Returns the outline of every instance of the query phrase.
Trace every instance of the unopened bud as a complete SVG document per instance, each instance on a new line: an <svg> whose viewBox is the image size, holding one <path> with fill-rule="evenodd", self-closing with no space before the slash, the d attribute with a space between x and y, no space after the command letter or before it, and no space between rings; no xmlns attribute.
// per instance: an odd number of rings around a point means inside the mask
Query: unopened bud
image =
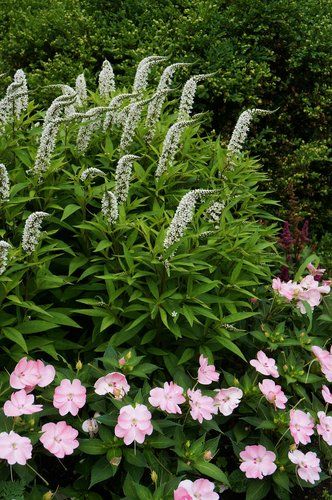
<svg viewBox="0 0 332 500"><path fill-rule="evenodd" d="M290 448L289 446L290 451L293 451L297 449L297 445L295 443L291 445L290 444Z"/></svg>
<svg viewBox="0 0 332 500"><path fill-rule="evenodd" d="M157 473L153 470L151 473L151 478L152 482L156 484L158 479L158 477Z"/></svg>
<svg viewBox="0 0 332 500"><path fill-rule="evenodd" d="M124 366L126 363L126 359L123 357L119 359L119 363L118 361L120 367Z"/></svg>
<svg viewBox="0 0 332 500"><path fill-rule="evenodd" d="M283 370L286 372L288 369L288 365L285 364L283 367Z"/></svg>
<svg viewBox="0 0 332 500"><path fill-rule="evenodd" d="M204 456L204 460L209 461L212 459L212 452L210 450L206 450L204 453L203 458Z"/></svg>
<svg viewBox="0 0 332 500"><path fill-rule="evenodd" d="M110 464L114 466L118 467L121 461L122 457L120 456L115 456L117 457L113 457L110 461Z"/></svg>
<svg viewBox="0 0 332 500"><path fill-rule="evenodd" d="M188 449L191 445L191 442L188 440L185 444L185 445Z"/></svg>
<svg viewBox="0 0 332 500"><path fill-rule="evenodd" d="M82 364L81 360L78 360L76 364L76 370L79 371L83 368L83 364Z"/></svg>
<svg viewBox="0 0 332 500"><path fill-rule="evenodd" d="M285 468L282 464L279 468L280 471L283 472L285 471Z"/></svg>
<svg viewBox="0 0 332 500"><path fill-rule="evenodd" d="M45 500L51 500L53 497L53 493L50 491L49 491L43 495L42 499Z"/></svg>
<svg viewBox="0 0 332 500"><path fill-rule="evenodd" d="M130 360L132 356L132 352L130 351L123 357L127 360Z"/></svg>

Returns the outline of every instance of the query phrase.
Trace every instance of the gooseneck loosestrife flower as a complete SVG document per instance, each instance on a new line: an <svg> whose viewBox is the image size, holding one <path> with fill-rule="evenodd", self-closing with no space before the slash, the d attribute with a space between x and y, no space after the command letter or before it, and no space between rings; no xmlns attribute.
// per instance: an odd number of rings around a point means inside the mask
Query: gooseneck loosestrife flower
<svg viewBox="0 0 332 500"><path fill-rule="evenodd" d="M106 191L103 196L102 198L101 205L101 211L104 216L107 220L109 224L112 224L116 222L119 216L118 207L118 202L116 197L113 192L109 191Z"/></svg>
<svg viewBox="0 0 332 500"><path fill-rule="evenodd" d="M76 103L77 95L74 89L69 86L65 85L59 85L64 93L54 99L49 107L46 112L44 119L44 128L49 124L56 121L58 119L63 118L68 115L68 108L70 110L69 114L72 114L72 106Z"/></svg>
<svg viewBox="0 0 332 500"><path fill-rule="evenodd" d="M108 108L104 107L96 107L88 110L83 116L80 126L76 141L77 149L81 154L86 151L90 143L92 135L98 130L101 129L103 121L103 115Z"/></svg>
<svg viewBox="0 0 332 500"><path fill-rule="evenodd" d="M3 202L8 201L8 200L10 196L10 182L8 172L4 164L0 163L0 203Z"/></svg>
<svg viewBox="0 0 332 500"><path fill-rule="evenodd" d="M169 128L163 143L162 150L158 163L155 175L158 178L165 172L167 171L168 165L172 163L178 149L181 136L181 134L185 128L196 123L199 117L197 114L193 119L189 120L178 121Z"/></svg>
<svg viewBox="0 0 332 500"><path fill-rule="evenodd" d="M17 119L19 119L22 113L27 110L28 104L28 89L26 77L24 71L20 69L16 71L14 76L15 92L14 90L13 97L14 113Z"/></svg>
<svg viewBox="0 0 332 500"><path fill-rule="evenodd" d="M147 137L148 141L152 139L154 135L157 123L161 115L163 105L166 98L167 93L162 91L168 91L172 82L173 77L175 73L176 69L190 66L190 63L175 63L165 68L160 78L156 92L155 98L149 103L148 108L146 121L146 125L149 130Z"/></svg>
<svg viewBox="0 0 332 500"><path fill-rule="evenodd" d="M22 247L24 251L28 254L33 253L37 246L39 242L41 234L41 226L44 219L50 215L45 212L35 212L31 214L26 220L23 232L22 243Z"/></svg>
<svg viewBox="0 0 332 500"><path fill-rule="evenodd" d="M141 118L141 116L144 106L150 102L154 97L147 99L134 102L128 105L128 111L126 114L126 118L123 130L120 141L119 149L124 152L128 150L132 143L134 138L137 126Z"/></svg>
<svg viewBox="0 0 332 500"><path fill-rule="evenodd" d="M135 93L123 93L125 94L120 94L112 98L108 106L105 117L103 125L103 131L105 132L111 125L115 124L122 125L122 118L118 116L122 113L119 110L124 101L125 101L129 98L135 97L139 94Z"/></svg>
<svg viewBox="0 0 332 500"><path fill-rule="evenodd" d="M222 212L223 211L225 207L225 203L223 202L216 201L207 208L204 214L204 218L209 222L214 224L216 228L219 228L218 224L220 220Z"/></svg>
<svg viewBox="0 0 332 500"><path fill-rule="evenodd" d="M179 204L169 227L167 231L163 245L165 251L175 243L181 240L188 226L192 221L195 213L195 209L197 202L206 196L215 193L217 190L197 189L187 192L182 198Z"/></svg>
<svg viewBox="0 0 332 500"><path fill-rule="evenodd" d="M139 156L135 155L128 154L121 157L116 167L115 176L116 185L115 186L115 195L117 199L118 203L124 203L128 197L130 181L131 176L132 172L132 165L135 160L139 159Z"/></svg>
<svg viewBox="0 0 332 500"><path fill-rule="evenodd" d="M2 275L5 271L7 267L8 263L8 254L11 247L11 245L7 242L3 240L0 240L0 275Z"/></svg>
<svg viewBox="0 0 332 500"><path fill-rule="evenodd" d="M231 138L227 147L229 157L230 156L234 155L236 156L240 154L248 134L250 127L250 125L254 117L260 115L265 115L274 113L274 111L265 110L256 108L257 109L250 109L243 112L238 119L232 134Z"/></svg>
<svg viewBox="0 0 332 500"><path fill-rule="evenodd" d="M202 81L216 74L215 73L211 73L209 74L201 74L192 76L185 84L183 88L180 103L178 115L178 121L188 119L192 112L197 85L201 81Z"/></svg>
<svg viewBox="0 0 332 500"><path fill-rule="evenodd" d="M150 56L143 59L139 64L137 68L134 80L132 92L135 93L141 93L146 90L148 83L148 79L151 68L155 65L166 60L167 58L163 56Z"/></svg>
<svg viewBox="0 0 332 500"><path fill-rule="evenodd" d="M115 83L114 72L111 64L106 58L102 64L102 68L98 80L98 91L100 96L105 99L109 98L110 94L115 91Z"/></svg>
<svg viewBox="0 0 332 500"><path fill-rule="evenodd" d="M86 102L88 97L87 92L87 87L85 78L84 73L81 73L81 74L77 76L75 83L75 91L77 96L76 100L78 105L81 106Z"/></svg>
<svg viewBox="0 0 332 500"><path fill-rule="evenodd" d="M94 179L94 178L99 176L104 177L106 177L106 174L101 170L97 168L93 167L89 167L82 172L80 176L80 180L83 182Z"/></svg>

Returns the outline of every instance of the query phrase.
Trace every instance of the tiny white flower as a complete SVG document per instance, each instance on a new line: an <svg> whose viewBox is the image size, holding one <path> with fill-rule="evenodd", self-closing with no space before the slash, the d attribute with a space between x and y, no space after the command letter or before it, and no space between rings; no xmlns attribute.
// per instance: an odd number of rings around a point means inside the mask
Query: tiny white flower
<svg viewBox="0 0 332 500"><path fill-rule="evenodd" d="M139 159L139 156L135 155L124 155L118 162L115 173L115 178L116 184L115 189L115 193L118 203L124 203L128 196L131 175L132 173L132 167L133 161Z"/></svg>
<svg viewBox="0 0 332 500"><path fill-rule="evenodd" d="M101 170L97 168L93 167L90 167L86 169L81 173L80 180L83 182L87 180L90 180L98 176L106 177L106 174Z"/></svg>
<svg viewBox="0 0 332 500"><path fill-rule="evenodd" d="M7 267L8 263L8 254L11 247L11 245L5 241L4 240L0 240L0 275L2 275L5 271Z"/></svg>
<svg viewBox="0 0 332 500"><path fill-rule="evenodd" d="M133 89L132 91L135 93L142 92L146 90L148 82L148 78L151 68L155 65L167 59L166 57L160 56L150 56L143 59L139 64L137 68L134 80Z"/></svg>
<svg viewBox="0 0 332 500"><path fill-rule="evenodd" d="M79 106L83 105L86 101L88 96L87 93L87 87L85 78L84 73L81 73L76 79L75 85L75 89L77 96L77 102Z"/></svg>
<svg viewBox="0 0 332 500"><path fill-rule="evenodd" d="M203 74L195 75L188 80L185 84L181 95L179 111L178 120L183 120L187 119L191 114L193 106L196 91L198 83L214 75L216 73L212 73L208 74Z"/></svg>
<svg viewBox="0 0 332 500"><path fill-rule="evenodd" d="M22 243L22 247L24 251L28 254L33 253L37 246L39 242L41 233L41 225L44 219L50 215L45 212L33 212L26 220L23 232Z"/></svg>
<svg viewBox="0 0 332 500"><path fill-rule="evenodd" d="M98 84L98 89L99 95L103 98L109 98L110 93L112 93L115 89L115 85L114 72L111 64L108 60L104 60L102 65L102 69L99 75Z"/></svg>
<svg viewBox="0 0 332 500"><path fill-rule="evenodd" d="M117 220L119 216L118 209L118 204L116 196L110 191L106 191L104 195L103 196L101 204L102 206L102 210L101 208L102 213L111 225L112 224Z"/></svg>
<svg viewBox="0 0 332 500"><path fill-rule="evenodd" d="M0 163L0 202L8 201L10 194L10 185L9 176L6 168L4 164Z"/></svg>

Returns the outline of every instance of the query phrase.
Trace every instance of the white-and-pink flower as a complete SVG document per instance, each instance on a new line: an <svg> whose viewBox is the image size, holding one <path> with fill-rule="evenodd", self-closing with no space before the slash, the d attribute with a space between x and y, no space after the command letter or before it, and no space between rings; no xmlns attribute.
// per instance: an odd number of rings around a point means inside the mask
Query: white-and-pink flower
<svg viewBox="0 0 332 500"><path fill-rule="evenodd" d="M332 346L331 344L330 351L320 348L322 347L316 346L312 346L312 351L319 363L321 368L322 373L325 375L326 379L330 382L332 382Z"/></svg>
<svg viewBox="0 0 332 500"><path fill-rule="evenodd" d="M26 465L27 460L31 459L32 453L32 446L31 441L28 437L23 437L13 431L8 432L0 432L0 459L7 460L8 464L13 465L17 463L21 465Z"/></svg>
<svg viewBox="0 0 332 500"><path fill-rule="evenodd" d="M40 360L29 360L25 357L18 362L10 376L10 386L16 389L24 389L28 392L32 391L36 386L45 387L53 381L55 377L55 368L51 365L46 365Z"/></svg>
<svg viewBox="0 0 332 500"><path fill-rule="evenodd" d="M235 409L239 406L241 399L243 396L243 391L236 387L229 387L231 388L216 390L217 394L214 398L214 404L218 409L222 415L227 416L231 415Z"/></svg>
<svg viewBox="0 0 332 500"><path fill-rule="evenodd" d="M271 376L278 379L279 375L278 368L277 368L275 360L272 358L268 358L264 352L260 350L260 351L257 352L257 359L254 359L250 360L250 364L260 373L267 376Z"/></svg>
<svg viewBox="0 0 332 500"><path fill-rule="evenodd" d="M121 373L117 372L113 372L101 377L96 381L94 385L95 391L98 395L112 394L115 399L121 399L127 394L130 389L130 386L127 381L126 377Z"/></svg>
<svg viewBox="0 0 332 500"><path fill-rule="evenodd" d="M63 416L70 413L74 416L76 416L81 408L85 405L86 401L86 389L81 383L79 379L75 379L71 382L68 378L61 381L59 386L55 388L53 399L53 403L54 407L58 409L61 416Z"/></svg>
<svg viewBox="0 0 332 500"><path fill-rule="evenodd" d="M198 390L192 390L188 389L187 393L189 397L190 413L193 420L198 420L201 424L205 420L211 420L213 415L218 413L218 410L214 403L214 399L208 396L202 395L201 390L197 389Z"/></svg>
<svg viewBox="0 0 332 500"><path fill-rule="evenodd" d="M310 413L306 413L301 410L296 410L292 409L290 412L290 427L289 425L290 432L294 440L297 445L301 443L305 445L311 442L311 436L314 432L314 420Z"/></svg>
<svg viewBox="0 0 332 500"><path fill-rule="evenodd" d="M240 470L245 473L247 478L259 479L263 479L265 476L273 474L276 471L277 467L275 463L276 457L275 453L267 450L264 446L260 445L253 445L249 446L246 446L244 451L241 452L240 455L242 462L240 466Z"/></svg>
<svg viewBox="0 0 332 500"><path fill-rule="evenodd" d="M178 487L174 492L174 500L219 500L219 495L214 491L215 487L214 483L206 479L198 479L194 481L188 480L181 481Z"/></svg>
<svg viewBox="0 0 332 500"><path fill-rule="evenodd" d="M267 400L277 408L281 409L285 409L286 405L287 399L280 385L275 384L273 380L268 379L264 379L259 385L260 390Z"/></svg>
<svg viewBox="0 0 332 500"><path fill-rule="evenodd" d="M121 408L120 411L115 429L115 435L120 438L123 438L125 444L129 445L135 441L141 444L144 442L146 435L151 435L153 431L153 427L151 423L151 419L152 415L146 406L142 404L138 404L135 406L128 405Z"/></svg>
<svg viewBox="0 0 332 500"><path fill-rule="evenodd" d="M329 404L332 404L332 394L329 388L325 385L323 385L322 388L322 396L325 402Z"/></svg>
<svg viewBox="0 0 332 500"><path fill-rule="evenodd" d="M165 382L163 388L155 388L150 391L149 403L154 407L155 407L170 414L182 414L181 408L178 406L186 401L183 395L183 388L173 382Z"/></svg>
<svg viewBox="0 0 332 500"><path fill-rule="evenodd" d="M291 462L297 465L296 469L298 474L300 478L307 482L313 484L320 478L319 474L321 471L320 465L320 461L315 452L308 452L305 454L299 450L295 450L288 453L288 456Z"/></svg>
<svg viewBox="0 0 332 500"><path fill-rule="evenodd" d="M76 439L78 435L78 431L64 421L62 421L55 423L47 423L42 426L42 436L39 438L44 447L47 450L58 458L63 458L67 455L71 455L74 451L79 445L78 439Z"/></svg>
<svg viewBox="0 0 332 500"><path fill-rule="evenodd" d="M321 411L317 413L317 415L319 419L319 423L316 428L318 433L328 445L332 446L332 418L331 416L327 416L325 412Z"/></svg>
<svg viewBox="0 0 332 500"><path fill-rule="evenodd" d="M200 366L198 370L198 382L203 385L208 385L210 384L214 381L218 381L220 376L216 369L214 365L209 365L208 362L208 358L203 355L201 355L199 359L199 362Z"/></svg>
<svg viewBox="0 0 332 500"><path fill-rule="evenodd" d="M42 405L34 405L34 396L26 393L24 389L23 389L12 394L10 400L6 401L3 408L4 414L8 417L14 417L24 415L29 415L38 412L42 411L43 408Z"/></svg>

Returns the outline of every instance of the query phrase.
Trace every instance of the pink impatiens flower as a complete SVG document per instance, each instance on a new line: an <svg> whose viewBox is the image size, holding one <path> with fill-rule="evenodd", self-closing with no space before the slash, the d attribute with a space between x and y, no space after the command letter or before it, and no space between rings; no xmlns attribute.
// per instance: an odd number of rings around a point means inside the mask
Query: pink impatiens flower
<svg viewBox="0 0 332 500"><path fill-rule="evenodd" d="M271 376L275 378L279 377L278 369L276 365L275 360L272 358L268 358L264 352L262 351L258 351L257 354L257 359L254 359L250 360L250 364L260 373L264 375Z"/></svg>
<svg viewBox="0 0 332 500"><path fill-rule="evenodd" d="M277 408L281 409L285 409L285 403L287 402L287 398L282 390L281 386L276 384L273 380L268 379L264 379L261 384L259 382L259 387L262 393L270 403L271 403Z"/></svg>
<svg viewBox="0 0 332 500"><path fill-rule="evenodd" d="M144 442L146 435L151 435L153 431L153 427L151 423L151 414L145 405L137 404L135 407L130 405L125 406L120 409L120 413L118 417L117 424L114 431L116 436L123 439L125 444L128 445L135 441L141 444Z"/></svg>
<svg viewBox="0 0 332 500"><path fill-rule="evenodd" d="M214 483L206 479L199 479L195 481L185 480L181 481L178 488L174 492L174 500L218 500L219 496L214 490L215 486Z"/></svg>
<svg viewBox="0 0 332 500"><path fill-rule="evenodd" d="M192 390L188 389L187 393L189 397L190 411L191 417L192 415L193 420L198 420L201 424L205 418L205 420L211 420L213 414L217 414L218 410L214 403L214 399L208 396L202 395L201 390Z"/></svg>
<svg viewBox="0 0 332 500"><path fill-rule="evenodd" d="M329 404L332 404L332 394L328 387L325 385L323 385L322 388L322 395L325 402Z"/></svg>
<svg viewBox="0 0 332 500"><path fill-rule="evenodd" d="M309 272L314 278L318 278L318 279L322 278L326 270L327 269L319 268L314 267L312 263L309 263L307 266L307 268Z"/></svg>
<svg viewBox="0 0 332 500"><path fill-rule="evenodd" d="M234 387L229 387L231 388L216 390L217 393L214 399L214 404L224 416L228 416L232 414L235 409L239 406L241 398L243 397L243 393L241 389Z"/></svg>
<svg viewBox="0 0 332 500"><path fill-rule="evenodd" d="M318 281L315 280L314 276L309 275L304 278L299 284L301 288L296 298L298 299L297 306L300 310L302 314L306 313L305 307L303 302L305 301L308 302L312 310L319 305L322 299L322 295L330 293L330 286L326 284L320 286Z"/></svg>
<svg viewBox="0 0 332 500"><path fill-rule="evenodd" d="M296 444L302 443L303 445L308 444L311 440L310 436L314 433L314 420L310 413L306 413L301 410L296 410L292 409L290 412L290 432Z"/></svg>
<svg viewBox="0 0 332 500"><path fill-rule="evenodd" d="M79 445L78 439L76 439L78 435L78 431L69 425L65 421L61 421L56 423L47 423L42 426L42 436L39 438L44 447L47 450L58 458L64 458L65 455L71 455L74 451Z"/></svg>
<svg viewBox="0 0 332 500"><path fill-rule="evenodd" d="M331 416L327 416L323 411L319 411L317 415L319 419L319 423L317 426L317 431L319 435L321 435L324 440L327 444L331 446L332 444L332 418Z"/></svg>
<svg viewBox="0 0 332 500"><path fill-rule="evenodd" d="M17 463L21 465L25 465L27 461L31 458L32 454L32 446L31 441L28 437L23 437L19 435L13 431L8 432L0 432L0 459L7 460L8 464L13 465Z"/></svg>
<svg viewBox="0 0 332 500"><path fill-rule="evenodd" d="M28 395L23 389L16 392L11 395L11 399L5 402L3 409L6 416L9 417L13 417L32 414L43 410L42 405L34 405L34 395Z"/></svg>
<svg viewBox="0 0 332 500"><path fill-rule="evenodd" d="M153 406L167 412L171 414L182 413L181 409L178 405L185 402L185 398L183 395L183 388L176 384L172 382L169 383L165 382L163 388L155 388L150 391L149 403Z"/></svg>
<svg viewBox="0 0 332 500"><path fill-rule="evenodd" d="M112 372L100 378L96 381L94 385L95 391L98 395L102 395L111 394L113 395L115 399L122 399L128 392L130 388L126 378L122 373L116 372Z"/></svg>
<svg viewBox="0 0 332 500"><path fill-rule="evenodd" d="M59 386L55 388L53 402L54 407L58 409L61 416L71 413L74 417L77 415L79 410L85 405L86 399L86 388L81 384L80 380L74 379L71 383L69 379L65 379L61 381Z"/></svg>
<svg viewBox="0 0 332 500"><path fill-rule="evenodd" d="M332 382L332 347L331 345L330 352L321 348L322 347L316 346L312 346L312 351L319 363L323 374L325 375L326 379L330 382Z"/></svg>
<svg viewBox="0 0 332 500"><path fill-rule="evenodd" d="M208 385L212 383L214 381L218 381L219 379L219 374L216 370L214 365L209 365L208 362L208 358L201 355L199 359L199 362L200 366L198 370L198 382L203 385Z"/></svg>
<svg viewBox="0 0 332 500"><path fill-rule="evenodd" d="M279 279L281 278L276 278L272 280L272 289L280 295L287 299L289 302L293 299L295 294L296 294L298 287L296 283L293 283L290 279L288 282L284 282Z"/></svg>
<svg viewBox="0 0 332 500"><path fill-rule="evenodd" d="M33 360L28 360L24 356L17 364L14 370L10 376L10 386L16 389L25 389L27 393L34 389L34 386L45 387L53 381L55 376L55 368L51 365L46 365L40 360L35 361Z"/></svg>
<svg viewBox="0 0 332 500"><path fill-rule="evenodd" d="M276 455L272 452L267 450L264 446L260 445L252 445L250 446L246 446L244 451L240 452L240 456L243 461L240 466L240 470L244 472L247 478L252 478L263 479L264 476L271 475L276 471L277 467L274 462L276 459Z"/></svg>
<svg viewBox="0 0 332 500"><path fill-rule="evenodd" d="M299 450L295 450L288 453L288 456L291 461L292 462L297 465L297 472L300 478L307 482L314 484L316 480L319 480L319 472L321 472L320 461L315 452L309 452L305 454Z"/></svg>

